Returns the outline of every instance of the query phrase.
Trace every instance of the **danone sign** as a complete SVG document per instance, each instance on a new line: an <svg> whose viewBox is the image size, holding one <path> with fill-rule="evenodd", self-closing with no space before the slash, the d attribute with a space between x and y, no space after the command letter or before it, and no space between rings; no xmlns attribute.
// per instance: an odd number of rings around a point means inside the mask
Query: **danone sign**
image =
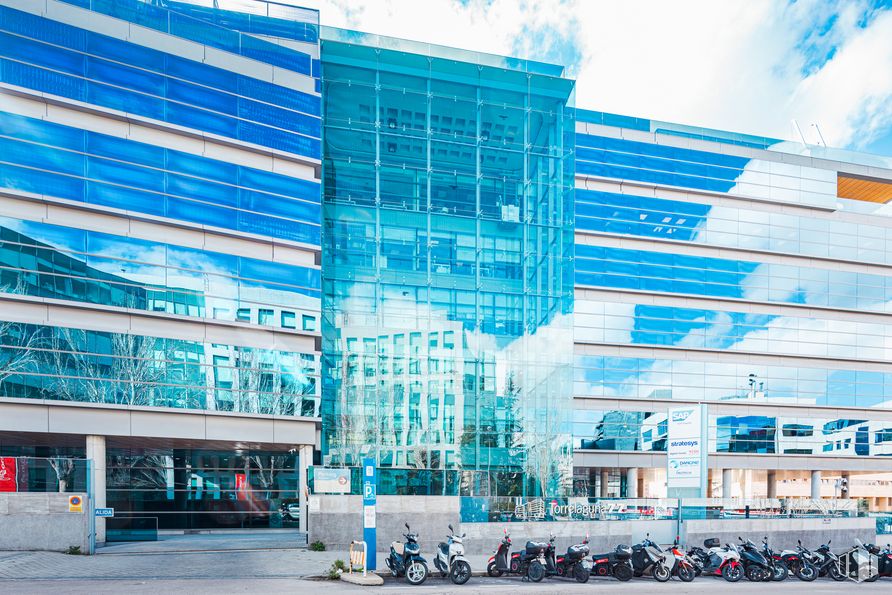
<svg viewBox="0 0 892 595"><path fill-rule="evenodd" d="M706 431L707 414L705 405L696 404L684 407L673 408L668 411L667 462L667 484L669 497L706 497L707 456Z"/></svg>

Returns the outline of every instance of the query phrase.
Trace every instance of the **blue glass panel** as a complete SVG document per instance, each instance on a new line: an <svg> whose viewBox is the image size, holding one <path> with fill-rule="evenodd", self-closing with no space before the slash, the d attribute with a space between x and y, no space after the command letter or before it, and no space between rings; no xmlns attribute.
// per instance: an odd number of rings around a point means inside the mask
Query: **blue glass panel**
<svg viewBox="0 0 892 595"><path fill-rule="evenodd" d="M0 134L23 140L47 144L80 151L84 150L86 133L82 130L75 128L47 122L18 115L0 111Z"/></svg>
<svg viewBox="0 0 892 595"><path fill-rule="evenodd" d="M240 167L231 163L202 157L187 153L167 149L167 169L187 174L234 184L238 183L239 178L238 174Z"/></svg>
<svg viewBox="0 0 892 595"><path fill-rule="evenodd" d="M167 216L203 224L216 226L226 228L233 228L232 224L233 210L223 207L219 207L203 203L195 202L190 200L173 197L167 197Z"/></svg>
<svg viewBox="0 0 892 595"><path fill-rule="evenodd" d="M184 126L206 131L233 138L238 138L237 133L238 128L235 120L198 108L187 105L168 103L167 108L167 115L170 122Z"/></svg>
<svg viewBox="0 0 892 595"><path fill-rule="evenodd" d="M167 190L168 194L183 196L220 205L233 206L238 206L238 196L239 192L236 188L208 181L170 173L167 177Z"/></svg>
<svg viewBox="0 0 892 595"><path fill-rule="evenodd" d="M23 36L36 38L55 45L81 51L86 49L86 32L80 29L74 28L49 19L3 6L0 6L0 25L3 29Z"/></svg>
<svg viewBox="0 0 892 595"><path fill-rule="evenodd" d="M87 52L96 56L114 60L129 65L143 68L149 70L158 71L162 69L167 54L142 45L128 42L104 35L92 32L87 32Z"/></svg>
<svg viewBox="0 0 892 595"><path fill-rule="evenodd" d="M141 115L160 120L164 120L165 108L165 102L161 99L133 92L126 91L118 88L90 81L88 85L87 101L110 108Z"/></svg>
<svg viewBox="0 0 892 595"><path fill-rule="evenodd" d="M104 205L120 209L159 215L164 215L164 197L160 195L129 188L89 180L87 184L87 196L86 201L90 203Z"/></svg>
<svg viewBox="0 0 892 595"><path fill-rule="evenodd" d="M238 92L240 86L239 82L240 76L227 70L206 65L181 57L165 54L166 66L165 70L168 75L210 87L232 92Z"/></svg>
<svg viewBox="0 0 892 595"><path fill-rule="evenodd" d="M0 78L6 83L20 86L81 101L85 101L88 97L85 81L67 75L50 71L10 60L2 59L0 63Z"/></svg>
<svg viewBox="0 0 892 595"><path fill-rule="evenodd" d="M280 197L259 192L242 189L239 192L239 204L240 208L261 213L267 213L293 219L320 223L321 209L318 204L309 203L289 198Z"/></svg>
<svg viewBox="0 0 892 595"><path fill-rule="evenodd" d="M21 142L6 138L0 138L0 160L20 165L46 169L62 173L79 176L84 176L85 170L85 159L83 155L62 150Z"/></svg>
<svg viewBox="0 0 892 595"><path fill-rule="evenodd" d="M293 131L318 138L321 136L321 128L320 119L286 110L271 105L240 98L238 108L238 115L242 118Z"/></svg>
<svg viewBox="0 0 892 595"><path fill-rule="evenodd" d="M164 192L164 176L159 172L132 164L98 158L89 158L88 177L98 180L160 192Z"/></svg>
<svg viewBox="0 0 892 595"><path fill-rule="evenodd" d="M321 201L321 185L317 182L288 177L283 175L251 168L241 167L239 174L239 184L243 186L265 190L269 192L317 202Z"/></svg>
<svg viewBox="0 0 892 595"><path fill-rule="evenodd" d="M13 165L3 164L0 167L0 183L5 187L37 194L83 202L85 193L85 181L78 178L29 169Z"/></svg>
<svg viewBox="0 0 892 595"><path fill-rule="evenodd" d="M62 48L52 46L22 37L0 32L0 55L21 61L40 64L54 70L76 75L83 76L85 72L85 55Z"/></svg>
<svg viewBox="0 0 892 595"><path fill-rule="evenodd" d="M146 165L158 168L165 168L165 149L145 143L132 141L93 132L87 132L87 152L92 154ZM72 128L63 127L69 130L76 130ZM54 137L48 140L55 140Z"/></svg>
<svg viewBox="0 0 892 595"><path fill-rule="evenodd" d="M168 99L200 106L207 109L231 115L237 115L239 100L236 96L218 91L205 87L188 83L174 79L167 79L167 95Z"/></svg>

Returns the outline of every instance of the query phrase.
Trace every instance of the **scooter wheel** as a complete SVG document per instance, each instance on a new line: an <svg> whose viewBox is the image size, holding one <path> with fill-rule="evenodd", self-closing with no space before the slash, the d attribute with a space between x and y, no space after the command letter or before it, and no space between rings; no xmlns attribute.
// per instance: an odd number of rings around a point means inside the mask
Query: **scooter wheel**
<svg viewBox="0 0 892 595"><path fill-rule="evenodd" d="M493 577L499 577L503 575L503 571L497 568L495 561L488 563L487 572L488 576Z"/></svg>
<svg viewBox="0 0 892 595"><path fill-rule="evenodd" d="M471 568L469 562L462 560L458 560L453 563L449 573L449 577L453 584L458 585L462 585L466 583L471 576Z"/></svg>
<svg viewBox="0 0 892 595"><path fill-rule="evenodd" d="M631 568L624 564L620 564L613 568L613 576L619 580L624 582L628 581L632 578L633 572Z"/></svg>
<svg viewBox="0 0 892 595"><path fill-rule="evenodd" d="M833 580L841 582L846 580L846 576L839 570L838 566L834 564L829 566L828 573Z"/></svg>
<svg viewBox="0 0 892 595"><path fill-rule="evenodd" d="M529 566L527 570L527 576L530 580L534 582L538 582L542 581L545 575L545 569L543 565L535 559Z"/></svg>
<svg viewBox="0 0 892 595"><path fill-rule="evenodd" d="M406 569L406 581L413 585L421 585L426 580L428 573L428 569L425 563L418 560L416 560L409 563Z"/></svg>
<svg viewBox="0 0 892 595"><path fill-rule="evenodd" d="M771 580L779 582L787 579L789 575L789 570L785 563L781 561L776 561L772 573Z"/></svg>
<svg viewBox="0 0 892 595"><path fill-rule="evenodd" d="M818 572L814 565L806 562L799 566L794 573L801 580L806 582L810 582L815 580L818 576Z"/></svg>
<svg viewBox="0 0 892 595"><path fill-rule="evenodd" d="M739 565L735 566L727 565L722 568L721 574L724 579L729 582L738 582L742 578L743 574L742 567Z"/></svg>
<svg viewBox="0 0 892 595"><path fill-rule="evenodd" d="M667 582L671 577L671 573L670 569L662 564L657 564L653 570L653 578L659 582Z"/></svg>
<svg viewBox="0 0 892 595"><path fill-rule="evenodd" d="M766 576L771 576L766 572L764 572L762 568L758 566L752 565L747 567L746 566L744 573L747 579L752 582L760 582L765 580Z"/></svg>
<svg viewBox="0 0 892 595"><path fill-rule="evenodd" d="M677 569L677 575L679 579L683 582L689 582L693 581L696 576L696 574L693 568L689 566L685 565L680 565Z"/></svg>
<svg viewBox="0 0 892 595"><path fill-rule="evenodd" d="M573 576L577 582L582 583L586 583L589 579L590 573L581 563L576 563L573 568Z"/></svg>

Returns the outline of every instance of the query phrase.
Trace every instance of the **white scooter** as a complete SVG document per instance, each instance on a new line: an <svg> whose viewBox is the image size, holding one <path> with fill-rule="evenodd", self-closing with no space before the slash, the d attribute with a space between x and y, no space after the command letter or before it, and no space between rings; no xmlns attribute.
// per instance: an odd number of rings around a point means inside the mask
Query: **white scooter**
<svg viewBox="0 0 892 595"><path fill-rule="evenodd" d="M464 547L462 541L465 534L459 536L455 534L454 529L450 523L449 528L451 533L448 537L447 542L441 542L438 546L434 564L444 577L448 574L451 581L457 585L461 585L467 582L471 575L471 567L464 554Z"/></svg>

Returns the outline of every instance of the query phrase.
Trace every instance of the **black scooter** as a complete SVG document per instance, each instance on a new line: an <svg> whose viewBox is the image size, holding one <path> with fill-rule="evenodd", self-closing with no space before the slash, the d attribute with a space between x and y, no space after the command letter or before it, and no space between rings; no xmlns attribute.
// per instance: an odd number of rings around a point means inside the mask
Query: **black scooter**
<svg viewBox="0 0 892 595"><path fill-rule="evenodd" d="M741 544L739 551L744 569L744 575L749 581L758 582L771 580L773 575L772 571L766 558L752 541L743 539L739 537Z"/></svg>
<svg viewBox="0 0 892 595"><path fill-rule="evenodd" d="M405 523L407 533L403 534L406 540L405 544L398 541L392 542L389 557L385 560L386 564L394 577L404 576L411 585L420 585L427 579L428 571L426 561L420 554L420 547L417 541L418 535L411 532L409 525Z"/></svg>
<svg viewBox="0 0 892 595"><path fill-rule="evenodd" d="M523 576L524 580L530 580L534 582L542 581L546 573L544 562L544 552L549 544L540 542L528 542L524 551L509 552L512 542L508 530L503 530L503 537L498 548L488 560L487 569L487 574L492 577L498 577L504 574L518 574Z"/></svg>
<svg viewBox="0 0 892 595"><path fill-rule="evenodd" d="M596 554L592 556L592 564L591 575L600 577L613 576L617 579L624 582L630 580L633 575L633 570L631 562L632 552L632 548L627 545L618 545L613 552L601 554Z"/></svg>
<svg viewBox="0 0 892 595"><path fill-rule="evenodd" d="M877 554L879 558L879 577L892 577L892 544L887 544L885 548Z"/></svg>
<svg viewBox="0 0 892 595"><path fill-rule="evenodd" d="M634 576L639 577L649 572L659 582L666 582L671 578L673 571L675 560L674 555L670 557L660 546L650 540L649 535L640 543L632 546L632 553L631 562Z"/></svg>
<svg viewBox="0 0 892 595"><path fill-rule="evenodd" d="M799 544L802 549L802 555L808 559L818 570L818 574L822 577L827 576L836 581L843 581L847 579L842 572L838 555L832 552L829 545L832 540L828 540L827 544L823 544L813 552L812 552L801 546L801 541Z"/></svg>
<svg viewBox="0 0 892 595"><path fill-rule="evenodd" d="M546 574L550 576L573 577L578 583L584 583L588 581L590 574L590 570L585 560L589 552L588 539L588 534L581 544L571 545L564 555L556 556L554 544L555 536L552 534L545 552L545 562Z"/></svg>

